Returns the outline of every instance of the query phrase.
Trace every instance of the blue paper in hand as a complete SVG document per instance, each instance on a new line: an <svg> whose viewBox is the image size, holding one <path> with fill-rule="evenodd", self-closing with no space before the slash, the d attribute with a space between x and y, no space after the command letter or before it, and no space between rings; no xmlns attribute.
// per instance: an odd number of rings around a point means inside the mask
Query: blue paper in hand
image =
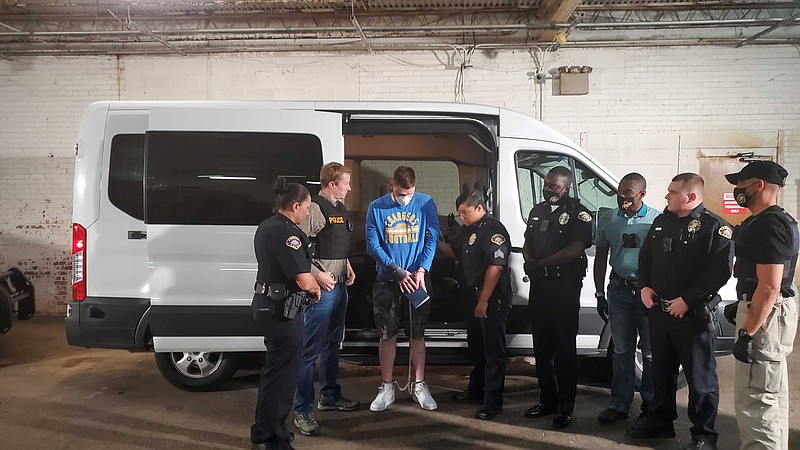
<svg viewBox="0 0 800 450"><path fill-rule="evenodd" d="M405 297L408 299L412 306L416 309L423 305L424 303L430 299L429 295L423 288L419 287L410 293L404 293Z"/></svg>

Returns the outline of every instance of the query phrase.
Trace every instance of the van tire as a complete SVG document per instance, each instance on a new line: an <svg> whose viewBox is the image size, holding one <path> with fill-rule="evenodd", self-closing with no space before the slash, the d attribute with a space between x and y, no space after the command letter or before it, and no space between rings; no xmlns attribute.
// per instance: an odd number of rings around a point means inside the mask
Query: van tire
<svg viewBox="0 0 800 450"><path fill-rule="evenodd" d="M165 352L163 353L155 353L155 361L162 376L171 384L180 389L193 392L212 391L217 390L237 372L240 361L236 353L211 352Z"/></svg>
<svg viewBox="0 0 800 450"><path fill-rule="evenodd" d="M640 349L637 349L634 366L635 374L635 386L637 391L640 389L642 381L643 365L643 357ZM685 372L683 367L679 365L679 370L677 380L677 390L680 390L688 386L688 382L686 378ZM609 355L613 353L613 347L610 351ZM609 362L612 358L609 356Z"/></svg>

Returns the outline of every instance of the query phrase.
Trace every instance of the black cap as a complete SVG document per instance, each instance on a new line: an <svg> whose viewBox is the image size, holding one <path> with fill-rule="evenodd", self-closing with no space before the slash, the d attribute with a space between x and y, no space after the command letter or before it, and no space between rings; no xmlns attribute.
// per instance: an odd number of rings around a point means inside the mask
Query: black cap
<svg viewBox="0 0 800 450"><path fill-rule="evenodd" d="M757 161L753 161L748 164L739 172L725 175L728 182L735 185L740 181L752 178L757 178L776 185L785 186L785 179L788 173L782 166L772 161L762 160Z"/></svg>

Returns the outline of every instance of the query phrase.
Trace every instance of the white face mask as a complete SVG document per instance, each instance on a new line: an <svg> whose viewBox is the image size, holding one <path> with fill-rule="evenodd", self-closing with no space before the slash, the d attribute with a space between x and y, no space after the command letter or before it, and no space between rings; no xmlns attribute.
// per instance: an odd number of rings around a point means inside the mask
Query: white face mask
<svg viewBox="0 0 800 450"><path fill-rule="evenodd" d="M413 196L413 193L412 195L404 196L396 196L394 197L397 202L398 203L403 206L407 206L411 201Z"/></svg>

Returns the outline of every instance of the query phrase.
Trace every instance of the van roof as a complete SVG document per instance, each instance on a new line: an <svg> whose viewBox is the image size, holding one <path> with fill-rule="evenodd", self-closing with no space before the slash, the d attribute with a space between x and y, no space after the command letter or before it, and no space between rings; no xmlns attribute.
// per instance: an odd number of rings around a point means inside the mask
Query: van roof
<svg viewBox="0 0 800 450"><path fill-rule="evenodd" d="M301 101L113 101L107 102L110 109L146 109L152 107L230 107L239 106L256 107L268 109L309 109L342 111L409 112L436 112L454 114L499 116L500 108L491 106L465 103L439 102L390 101Z"/></svg>

